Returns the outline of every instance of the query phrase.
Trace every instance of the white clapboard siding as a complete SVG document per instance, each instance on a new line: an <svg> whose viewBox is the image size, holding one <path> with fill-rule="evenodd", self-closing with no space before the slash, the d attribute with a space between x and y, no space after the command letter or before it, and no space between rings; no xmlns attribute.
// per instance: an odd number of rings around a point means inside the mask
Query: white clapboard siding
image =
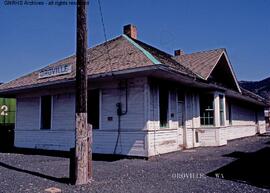
<svg viewBox="0 0 270 193"><path fill-rule="evenodd" d="M181 149L181 148L178 143L178 130L176 129L165 129L161 130L153 131L148 131L149 149L149 156L157 155L159 154L171 152L176 151Z"/></svg>
<svg viewBox="0 0 270 193"><path fill-rule="evenodd" d="M124 130L140 130L145 127L146 122L145 117L145 111L144 96L145 98L144 91L144 85L136 85L128 88L128 111L126 115L121 116L121 128ZM102 99L101 112L102 129L107 130L117 130L118 126L118 118L116 104L121 101L123 111L127 110L126 109L126 101L125 90L116 88L111 89L102 89ZM109 117L112 117L112 120L109 120Z"/></svg>
<svg viewBox="0 0 270 193"><path fill-rule="evenodd" d="M228 140L228 133L227 128L229 127L222 127L218 130L220 130L219 133L219 145L226 145Z"/></svg>
<svg viewBox="0 0 270 193"><path fill-rule="evenodd" d="M216 130L218 129L214 128L209 128L211 129L203 129L203 132L199 133L199 142L201 146L217 146L218 142L217 141L217 135Z"/></svg>
<svg viewBox="0 0 270 193"><path fill-rule="evenodd" d="M199 136L199 142L200 146L219 146L227 144L227 128L223 127L224 128L215 127L211 127L213 128L206 128L200 129Z"/></svg>
<svg viewBox="0 0 270 193"><path fill-rule="evenodd" d="M258 128L259 126L258 130L259 128L259 133L261 134L266 133L266 122L264 112L262 109L259 113L258 111Z"/></svg>
<svg viewBox="0 0 270 193"><path fill-rule="evenodd" d="M184 137L186 141L185 147L187 148L191 148L194 147L194 134L193 136L194 132L194 129L190 128L186 128L184 133Z"/></svg>
<svg viewBox="0 0 270 193"><path fill-rule="evenodd" d="M22 130L16 130L15 133L15 146L17 147L30 148L42 149L51 150L61 150L66 151L70 150L71 147L74 147L75 135L74 131L60 131L40 130L30 130L24 131L26 130L20 131Z"/></svg>
<svg viewBox="0 0 270 193"><path fill-rule="evenodd" d="M110 131L94 130L93 133L93 149L94 153L107 154L113 154L113 153L125 155L136 156L147 156L147 151L145 143L145 139L146 133L142 131L132 132L125 131L120 133L118 141L118 145L116 145L118 134L118 132L114 131ZM114 151L116 147L116 151L114 153Z"/></svg>
<svg viewBox="0 0 270 193"><path fill-rule="evenodd" d="M177 94L176 89L170 88L169 95L169 109L168 114L169 128L160 128L159 121L159 94L158 83L149 83L147 78L134 78L128 80L128 111L126 115L121 116L120 133L116 150L115 150L118 134L118 120L116 104L121 101L124 112L126 108L126 92L122 81L122 88L119 87L119 81L106 82L94 84L91 89L96 88L100 89L100 128L93 130L93 152L104 154L118 154L136 156L151 156L176 151L182 149L183 147L190 148L198 146L216 146L225 145L228 140L255 135L257 132L264 133L265 129L264 114L258 112L258 125L255 124L256 113L253 108L240 106L236 103L232 103L232 125L228 125L228 119L225 127L200 127L199 93L188 91L185 97L185 126L182 128L178 128L178 119ZM68 150L74 146L75 130L75 96L74 91L62 89L55 91L54 90L35 92L32 97L29 93L17 98L17 109L15 131L15 146L20 147L46 149L53 150ZM52 114L52 128L49 130L40 130L40 98L44 93L53 95ZM195 143L195 131L198 131L199 139L199 143Z"/></svg>
<svg viewBox="0 0 270 193"><path fill-rule="evenodd" d="M119 102L118 89L102 89L101 94L101 102L102 100L101 109L101 116L102 128L100 129L107 130L116 130L118 126L118 119L116 111L116 103L118 103ZM112 120L108 120L109 117L112 117Z"/></svg>
<svg viewBox="0 0 270 193"><path fill-rule="evenodd" d="M39 117L40 113L39 106L40 98L38 97L31 97L27 98L17 98L16 120L16 130L39 130L40 128L40 119Z"/></svg>
<svg viewBox="0 0 270 193"><path fill-rule="evenodd" d="M229 140L241 138L255 135L257 133L257 129L255 125L242 125L237 126L233 126L221 127L206 128L200 129L203 131L199 133L199 141L201 146L218 146L227 144L228 139Z"/></svg>
<svg viewBox="0 0 270 193"><path fill-rule="evenodd" d="M17 99L17 114L15 134L15 147L33 148L44 149L67 150L74 146L74 129L75 125L74 121L75 115L75 108L74 94L61 94L53 96L52 115L52 128L49 130L40 130L40 97L30 98L29 97Z"/></svg>
<svg viewBox="0 0 270 193"><path fill-rule="evenodd" d="M233 126L227 127L226 132L227 130L227 140L230 140L244 137L251 136L255 135L257 133L257 129L255 125L246 125L242 126L240 125L238 126Z"/></svg>
<svg viewBox="0 0 270 193"><path fill-rule="evenodd" d="M141 130L145 127L146 123L145 118L145 113L147 105L143 103L145 102L144 99L145 95L144 94L144 85L140 85L142 86L135 86L128 90L128 112L127 114L122 116L121 119L121 124L123 128L128 129L137 130ZM121 97L121 101L123 104L123 110L125 110L125 96L123 96Z"/></svg>
<svg viewBox="0 0 270 193"><path fill-rule="evenodd" d="M52 130L58 130L56 131L62 130L66 131L64 130L74 131L75 125L75 95L73 94L61 94L57 95L54 95L53 98L53 106L52 126Z"/></svg>
<svg viewBox="0 0 270 193"><path fill-rule="evenodd" d="M232 110L232 125L255 125L255 111L251 108L245 108L245 107L234 104L233 104L231 108Z"/></svg>
<svg viewBox="0 0 270 193"><path fill-rule="evenodd" d="M116 103L121 102L123 103L123 110L125 110L125 89L120 89L115 87L115 83L113 88L108 87L105 85L100 85L101 89L101 128L93 131L93 152L96 153L118 154L138 156L147 156L146 137L146 132L142 130L146 126L144 96L145 98L145 82L137 78L128 82L128 114L121 116L121 132L116 152L114 150L117 139L118 131L118 117L116 111ZM52 106L52 128L49 130L40 130L40 96L36 97L31 97L19 98L17 104L17 118L15 134L15 146L19 147L32 148L55 150L68 150L74 146L75 134L75 97L74 93L60 93L54 94L52 92L49 94L53 95ZM113 121L108 121L108 117L113 117Z"/></svg>

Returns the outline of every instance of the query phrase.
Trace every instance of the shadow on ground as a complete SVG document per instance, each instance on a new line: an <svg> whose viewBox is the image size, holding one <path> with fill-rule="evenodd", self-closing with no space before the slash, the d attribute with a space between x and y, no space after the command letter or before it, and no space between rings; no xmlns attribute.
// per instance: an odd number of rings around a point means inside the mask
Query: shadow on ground
<svg viewBox="0 0 270 193"><path fill-rule="evenodd" d="M237 158L237 160L229 164L207 174L207 176L218 178L221 178L247 184L258 187L270 189L270 150L269 146L259 150L255 152L250 153L240 152L234 152L223 156Z"/></svg>
<svg viewBox="0 0 270 193"><path fill-rule="evenodd" d="M0 153L18 154L31 156L34 155L47 156L56 157L60 157L69 159L69 165L70 165L69 169L70 171L75 169L75 163L74 158L75 153L73 148L71 151L65 151L45 150L38 149L18 148L7 148L3 149L4 148L0 149ZM2 167L19 172L25 173L50 180L61 183L72 184L74 183L74 178L75 177L70 174L70 178L66 177L62 178L59 178L52 176L29 170L27 170L17 167L8 164L3 162L0 162L0 167ZM131 157L124 156L120 155L111 155L97 154L93 154L92 158L94 162L95 161L101 161L112 162L127 158L130 159ZM73 172L70 173L74 174Z"/></svg>
<svg viewBox="0 0 270 193"><path fill-rule="evenodd" d="M0 148L0 153L20 154L25 155L38 155L45 156L58 157L69 158L71 154L70 153L69 151L64 151L46 150L37 149L23 148L18 148L14 147L12 148Z"/></svg>
<svg viewBox="0 0 270 193"><path fill-rule="evenodd" d="M35 176L43 178L57 182L62 183L70 184L71 182L70 178L59 178L43 174L33 171L31 171L15 167L2 162L0 162L0 167L2 167L12 170L19 172L30 174Z"/></svg>
<svg viewBox="0 0 270 193"><path fill-rule="evenodd" d="M37 149L25 148L18 148L15 147L11 148L0 148L0 153L20 154L25 155L32 155L49 156L54 157L71 158L74 153L74 149L70 150L72 151L68 151L48 150ZM136 158L138 159L142 159L142 157L134 157L124 155L104 154L95 154L95 152L92 156L93 161L101 161L112 162L117 161L123 159L132 159Z"/></svg>

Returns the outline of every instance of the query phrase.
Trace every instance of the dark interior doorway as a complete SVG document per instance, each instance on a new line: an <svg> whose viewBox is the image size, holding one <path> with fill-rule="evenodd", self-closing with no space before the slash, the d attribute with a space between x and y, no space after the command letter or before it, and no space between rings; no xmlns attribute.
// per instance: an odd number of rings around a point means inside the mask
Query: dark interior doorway
<svg viewBox="0 0 270 193"><path fill-rule="evenodd" d="M9 150L13 148L14 146L14 129L15 125L13 124L0 124L0 149L3 150Z"/></svg>

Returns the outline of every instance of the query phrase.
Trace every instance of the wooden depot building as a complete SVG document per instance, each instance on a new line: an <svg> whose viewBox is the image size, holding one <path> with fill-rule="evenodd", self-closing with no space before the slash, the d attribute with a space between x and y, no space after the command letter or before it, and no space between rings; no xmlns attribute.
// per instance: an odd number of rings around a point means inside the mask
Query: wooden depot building
<svg viewBox="0 0 270 193"><path fill-rule="evenodd" d="M180 150L184 148L191 148L201 146L219 146L226 145L229 140L250 136L265 132L264 106L265 102L262 98L240 87L225 49L218 49L187 54L180 50L175 51L175 56L171 55L149 45L137 39L137 31L134 25L126 25L123 34L107 42L88 49L88 62L87 66L89 86L88 103L88 121L93 127L93 152L103 154L116 154L147 157ZM16 98L15 147L55 150L68 150L75 145L75 56L71 56L0 86L0 96Z"/></svg>

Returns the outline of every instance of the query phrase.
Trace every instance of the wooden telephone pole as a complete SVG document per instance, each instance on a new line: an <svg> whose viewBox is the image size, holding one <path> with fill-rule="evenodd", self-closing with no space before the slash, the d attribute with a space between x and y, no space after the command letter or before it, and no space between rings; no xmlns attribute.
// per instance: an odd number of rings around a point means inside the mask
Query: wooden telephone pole
<svg viewBox="0 0 270 193"><path fill-rule="evenodd" d="M76 134L75 153L74 180L74 184L79 185L89 183L92 178L92 130L91 126L88 126L87 117L87 0L77 0L77 39L76 62L76 124Z"/></svg>

